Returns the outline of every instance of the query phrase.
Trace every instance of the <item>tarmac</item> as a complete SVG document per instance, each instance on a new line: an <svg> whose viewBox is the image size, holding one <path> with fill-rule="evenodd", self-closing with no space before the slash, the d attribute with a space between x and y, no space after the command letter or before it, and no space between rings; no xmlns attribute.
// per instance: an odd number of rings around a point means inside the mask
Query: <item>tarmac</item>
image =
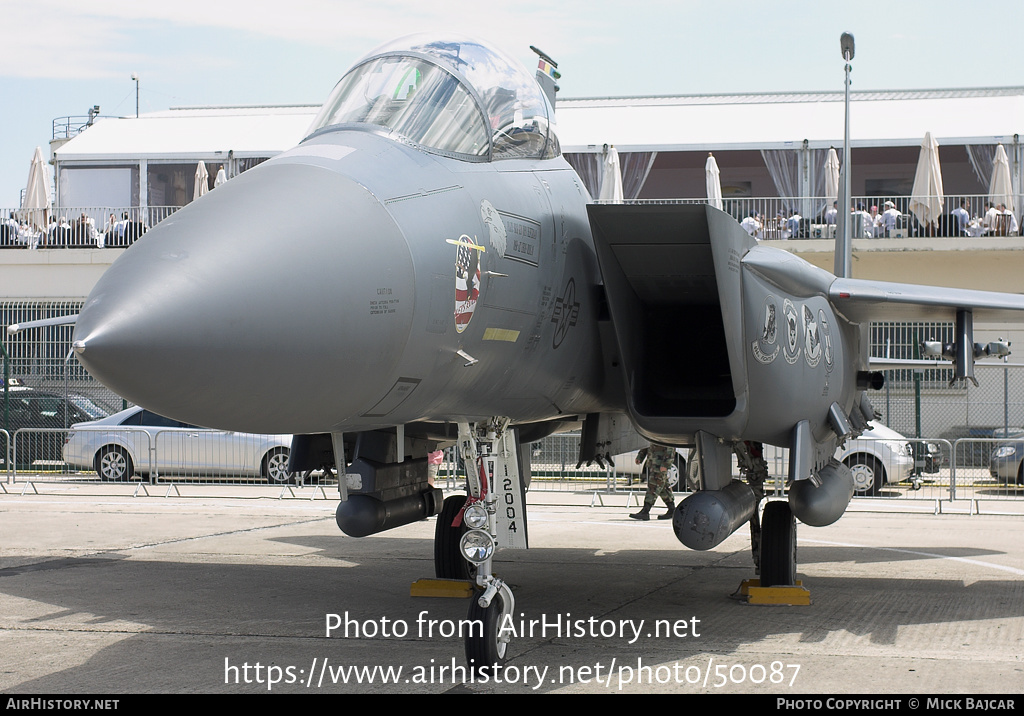
<svg viewBox="0 0 1024 716"><path fill-rule="evenodd" d="M248 486L193 487L134 498L132 485L43 485L37 492L0 494L0 692L7 694L517 693L744 693L776 696L866 694L1017 694L1024 684L1024 503L1008 503L1014 514L974 514L949 508L936 515L930 504L857 499L843 518L829 528L798 527L798 577L811 594L810 606L754 606L732 597L743 580L755 577L745 528L709 552L693 552L678 544L669 521L631 521L637 496L530 492L530 550L498 552L495 571L515 588L515 634L507 663L485 682L468 672L460 630L466 626L468 599L411 597L412 582L433 576L433 518L363 539L348 538L335 525L336 494L307 487L284 495L279 488Z"/></svg>

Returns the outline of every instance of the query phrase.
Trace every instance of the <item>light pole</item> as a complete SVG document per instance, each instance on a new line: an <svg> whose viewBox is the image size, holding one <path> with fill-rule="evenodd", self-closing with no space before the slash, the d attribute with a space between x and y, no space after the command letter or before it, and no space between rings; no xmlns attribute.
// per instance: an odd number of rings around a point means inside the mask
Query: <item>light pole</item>
<svg viewBox="0 0 1024 716"><path fill-rule="evenodd" d="M835 274L840 277L851 277L851 217L850 213L851 199L850 144L850 83L851 62L854 56L854 37L850 32L844 32L840 38L842 55L845 62L845 97L844 101L845 119L842 166L841 173L842 177L837 218L837 244L835 252Z"/></svg>
<svg viewBox="0 0 1024 716"><path fill-rule="evenodd" d="M139 116L139 75L133 72L131 75L131 79L135 81L136 87L136 118L140 117Z"/></svg>

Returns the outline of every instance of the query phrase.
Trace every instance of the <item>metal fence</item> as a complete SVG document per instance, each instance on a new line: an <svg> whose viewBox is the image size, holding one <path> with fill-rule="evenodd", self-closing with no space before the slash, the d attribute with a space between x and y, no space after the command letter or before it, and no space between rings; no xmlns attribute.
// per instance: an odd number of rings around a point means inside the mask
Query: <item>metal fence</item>
<svg viewBox="0 0 1024 716"><path fill-rule="evenodd" d="M25 428L15 431L9 458L5 462L9 482L142 482L153 484L200 481L279 485L314 482L336 482L336 477L319 472L296 475L287 472L291 435L260 435L200 429L164 429L118 426L76 428L71 430L51 428Z"/></svg>
<svg viewBox="0 0 1024 716"><path fill-rule="evenodd" d="M151 228L181 208L177 206L122 207L100 206L82 207L55 207L48 209L0 209L0 248L9 249L121 248L129 246ZM8 223L13 219L14 225Z"/></svg>
<svg viewBox="0 0 1024 716"><path fill-rule="evenodd" d="M46 210L0 209L0 248L116 248L128 246L150 229L182 207L175 206L120 207L104 206L56 207ZM989 195L948 195L944 197L944 210L937 221L928 226L923 226L909 210L910 196L854 196L850 204L865 215L856 216L851 226L852 238L904 238L925 236L950 237L992 235L1020 235L1022 221L1008 217L989 226L985 219ZM723 199L723 210L739 221L749 217L758 217L757 237L761 240L834 238L836 222L832 198L819 196L793 197L735 197ZM901 215L895 228L886 233L874 220L885 212L886 202L892 202ZM700 197L633 200L634 204L705 204L708 199ZM951 213L962 206L967 211L971 223L965 231ZM6 225L10 217L19 225L16 233ZM799 218L790 223L795 213Z"/></svg>
<svg viewBox="0 0 1024 716"><path fill-rule="evenodd" d="M290 436L254 435L209 430L118 428L20 429L11 436L0 429L0 455L4 455L6 483L127 482L157 484L196 482L272 485L337 483L334 475L319 472L295 475L286 472ZM983 503L1024 502L1024 431L994 438L910 439L900 436L851 440L835 456L853 470L858 497L889 502L930 503L938 513L946 503L967 501L979 513ZM618 457L604 465L577 465L580 435L576 432L551 436L531 444L532 491L603 494L632 494L642 501L647 475L635 462L634 453ZM788 450L765 445L769 477L764 487L768 495L784 495L788 474ZM461 489L466 480L451 447L437 473L434 484L453 490ZM688 451L680 449L676 468L670 477L676 493L688 493ZM734 458L733 473L739 474Z"/></svg>
<svg viewBox="0 0 1024 716"><path fill-rule="evenodd" d="M979 385L948 385L949 371L931 369L916 371L886 371L886 386L880 391L870 393L872 403L881 416L881 422L908 437L932 436L952 441L964 438L977 439L1001 437L1024 425L1024 370L995 366L977 365L975 371Z"/></svg>
<svg viewBox="0 0 1024 716"><path fill-rule="evenodd" d="M961 438L953 441L942 438L861 438L850 441L836 452L836 458L851 468L855 476L856 496L890 502L907 501L932 504L937 512L945 502L969 501L974 511L980 511L980 503L988 501L1024 501L1024 430L1015 433L1012 429L1009 435L996 438ZM532 445L533 479L530 489L544 491L594 491L617 492L642 491L647 475L640 469L628 469L633 455L623 456L607 468L576 466L579 434L554 435ZM766 444L764 456L768 464L769 478L765 485L766 494L783 495L788 477L788 450ZM688 493L686 456L680 454L675 492ZM738 474L738 466L733 458L733 474Z"/></svg>
<svg viewBox="0 0 1024 716"><path fill-rule="evenodd" d="M71 350L73 325L60 325L29 329L11 336L3 330L8 325L77 314L82 307L82 301L0 301L0 341L3 345L3 369L0 374L0 427L12 434L20 427L68 428L72 423L95 418L127 408L129 404L90 376Z"/></svg>
<svg viewBox="0 0 1024 716"><path fill-rule="evenodd" d="M948 195L943 198L944 209L938 220L929 226L922 225L909 209L911 197L899 195L883 196L854 196L850 205L870 217L866 225L863 221L853 221L850 234L854 238L904 238L926 236L947 237L993 235L1019 235L1021 226L1014 232L1010 219L987 228L984 223L989 195ZM759 217L758 238L764 240L792 239L835 238L836 216L828 214L835 200L828 197L735 197L723 199L723 210L740 222L747 217ZM884 213L887 202L892 202L902 218L897 221L896 227L887 234L875 226L875 217ZM701 197L632 200L633 204L705 204L708 199ZM969 227L965 232L951 216L953 211L963 205L970 218ZM795 213L800 217L792 227L787 222Z"/></svg>

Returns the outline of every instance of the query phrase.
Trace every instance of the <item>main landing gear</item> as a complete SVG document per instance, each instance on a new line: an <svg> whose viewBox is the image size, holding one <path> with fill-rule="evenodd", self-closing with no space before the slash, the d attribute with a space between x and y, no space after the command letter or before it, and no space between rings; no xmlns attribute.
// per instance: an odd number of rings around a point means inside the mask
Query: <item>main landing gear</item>
<svg viewBox="0 0 1024 716"><path fill-rule="evenodd" d="M796 584L796 520L787 501L768 501L761 515L754 509L750 522L752 556L758 569L760 587L792 586ZM756 504L765 499L764 484L768 477L768 467L763 455L763 444L755 442L744 442L734 445L734 451L739 467L756 498Z"/></svg>
<svg viewBox="0 0 1024 716"><path fill-rule="evenodd" d="M507 418L496 418L480 424L459 423L459 451L467 479L468 495L454 495L445 500L435 528L435 573L441 579L471 579L476 587L468 613L472 627L464 640L468 665L476 672L485 674L506 661L511 631L502 628L515 609L515 600L510 587L492 573L492 559L497 547L525 548L525 505L517 447Z"/></svg>

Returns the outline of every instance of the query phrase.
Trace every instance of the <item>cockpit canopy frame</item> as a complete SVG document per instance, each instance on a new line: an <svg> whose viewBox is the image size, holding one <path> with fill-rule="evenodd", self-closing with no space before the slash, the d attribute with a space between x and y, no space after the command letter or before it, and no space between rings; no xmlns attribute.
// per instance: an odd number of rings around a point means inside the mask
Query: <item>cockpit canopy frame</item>
<svg viewBox="0 0 1024 716"><path fill-rule="evenodd" d="M411 36L380 47L358 62L340 81L312 124L308 136L345 127L360 127L385 132L424 150L467 161L488 161L520 158L543 159L559 156L560 149L554 127L552 106L536 81L527 71L493 47L476 40Z"/></svg>

